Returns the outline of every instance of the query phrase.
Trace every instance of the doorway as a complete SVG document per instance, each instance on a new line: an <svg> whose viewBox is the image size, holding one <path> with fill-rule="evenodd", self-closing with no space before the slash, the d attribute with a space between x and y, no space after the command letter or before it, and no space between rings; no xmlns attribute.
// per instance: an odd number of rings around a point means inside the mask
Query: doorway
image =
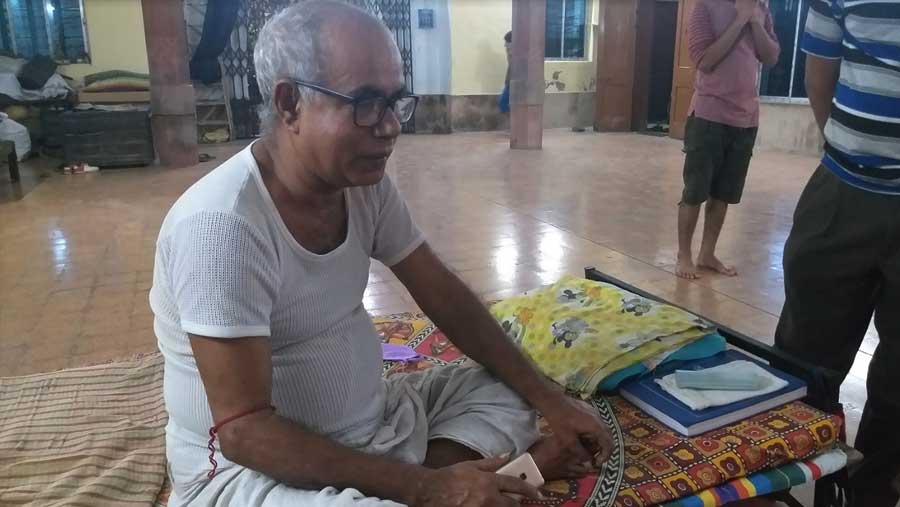
<svg viewBox="0 0 900 507"><path fill-rule="evenodd" d="M606 0L601 3L599 36L597 40L597 87L595 95L594 130L599 131L625 131L652 132L677 138L682 138L693 91L694 70L687 46L687 19L697 0Z"/></svg>
<svg viewBox="0 0 900 507"><path fill-rule="evenodd" d="M655 0L653 7L653 23L654 29L651 43L650 66L650 77L648 93L647 121L641 127L648 133L668 134L669 130L673 74L673 66L677 28L678 6L677 0Z"/></svg>

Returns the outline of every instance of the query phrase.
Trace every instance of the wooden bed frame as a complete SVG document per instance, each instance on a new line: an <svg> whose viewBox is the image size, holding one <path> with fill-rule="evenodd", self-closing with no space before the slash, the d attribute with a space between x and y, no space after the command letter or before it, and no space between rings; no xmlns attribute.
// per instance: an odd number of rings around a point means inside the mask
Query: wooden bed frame
<svg viewBox="0 0 900 507"><path fill-rule="evenodd" d="M808 396L802 401L829 414L844 414L840 404L829 396L826 389L826 378L833 378L835 372L809 363L714 321L706 319L717 327L719 333L731 345L772 364L785 371L806 381L808 388ZM844 507L844 491L847 480L847 469L820 479L815 483L815 494L814 507ZM590 280L612 284L642 297L682 309L690 313L696 313L625 282L605 273L594 267L586 267L584 276ZM786 503L792 507L804 507L787 491L774 496L776 500Z"/></svg>

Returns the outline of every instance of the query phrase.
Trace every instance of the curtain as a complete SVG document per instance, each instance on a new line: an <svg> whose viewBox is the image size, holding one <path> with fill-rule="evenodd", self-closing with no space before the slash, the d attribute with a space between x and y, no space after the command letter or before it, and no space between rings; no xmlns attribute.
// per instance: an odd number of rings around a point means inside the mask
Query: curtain
<svg viewBox="0 0 900 507"><path fill-rule="evenodd" d="M13 56L13 48L10 31L10 26L9 15L5 1L0 1L0 53L7 56Z"/></svg>
<svg viewBox="0 0 900 507"><path fill-rule="evenodd" d="M230 38L236 22L240 4L240 0L218 0L207 3L201 39L190 62L190 73L191 79L207 84L219 81L222 77L219 62L219 58Z"/></svg>

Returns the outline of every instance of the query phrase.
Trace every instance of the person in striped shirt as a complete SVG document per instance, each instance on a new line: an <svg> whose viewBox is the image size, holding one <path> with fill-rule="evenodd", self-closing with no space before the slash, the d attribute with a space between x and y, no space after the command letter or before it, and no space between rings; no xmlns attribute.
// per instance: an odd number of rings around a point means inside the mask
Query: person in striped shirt
<svg viewBox="0 0 900 507"><path fill-rule="evenodd" d="M806 84L812 109L825 138L824 158L803 192L794 214L794 224L784 250L784 268L786 300L776 333L776 346L832 371L831 395L837 403L840 386L854 360L873 316L880 340L870 363L867 381L868 397L855 445L872 464L865 474L856 474L851 491L852 505L872 507L895 507L899 496L890 484L900 471L900 399L895 390L900 381L900 0L811 0L802 49L807 53Z"/></svg>

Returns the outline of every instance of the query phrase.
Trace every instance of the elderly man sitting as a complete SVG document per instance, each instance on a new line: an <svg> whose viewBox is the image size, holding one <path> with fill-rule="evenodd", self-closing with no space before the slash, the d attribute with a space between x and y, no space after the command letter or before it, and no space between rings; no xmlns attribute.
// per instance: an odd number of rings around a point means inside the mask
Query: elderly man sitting
<svg viewBox="0 0 900 507"><path fill-rule="evenodd" d="M273 17L261 31L254 57L263 103L264 136L190 187L167 214L158 240L151 300L159 346L165 358L165 399L168 412L167 451L174 490L169 505L301 506L515 506L507 494L540 495L523 481L492 473L510 457L530 450L546 476L557 477L582 474L607 455L611 439L597 415L547 382L511 343L474 294L433 255L384 170L403 123L411 118L418 100L405 90L400 54L387 28L366 12L344 4L318 1L295 4ZM483 367L449 367L383 380L380 340L362 303L372 257L389 266L418 302L455 344ZM532 407L545 413L555 436L541 439Z"/></svg>

